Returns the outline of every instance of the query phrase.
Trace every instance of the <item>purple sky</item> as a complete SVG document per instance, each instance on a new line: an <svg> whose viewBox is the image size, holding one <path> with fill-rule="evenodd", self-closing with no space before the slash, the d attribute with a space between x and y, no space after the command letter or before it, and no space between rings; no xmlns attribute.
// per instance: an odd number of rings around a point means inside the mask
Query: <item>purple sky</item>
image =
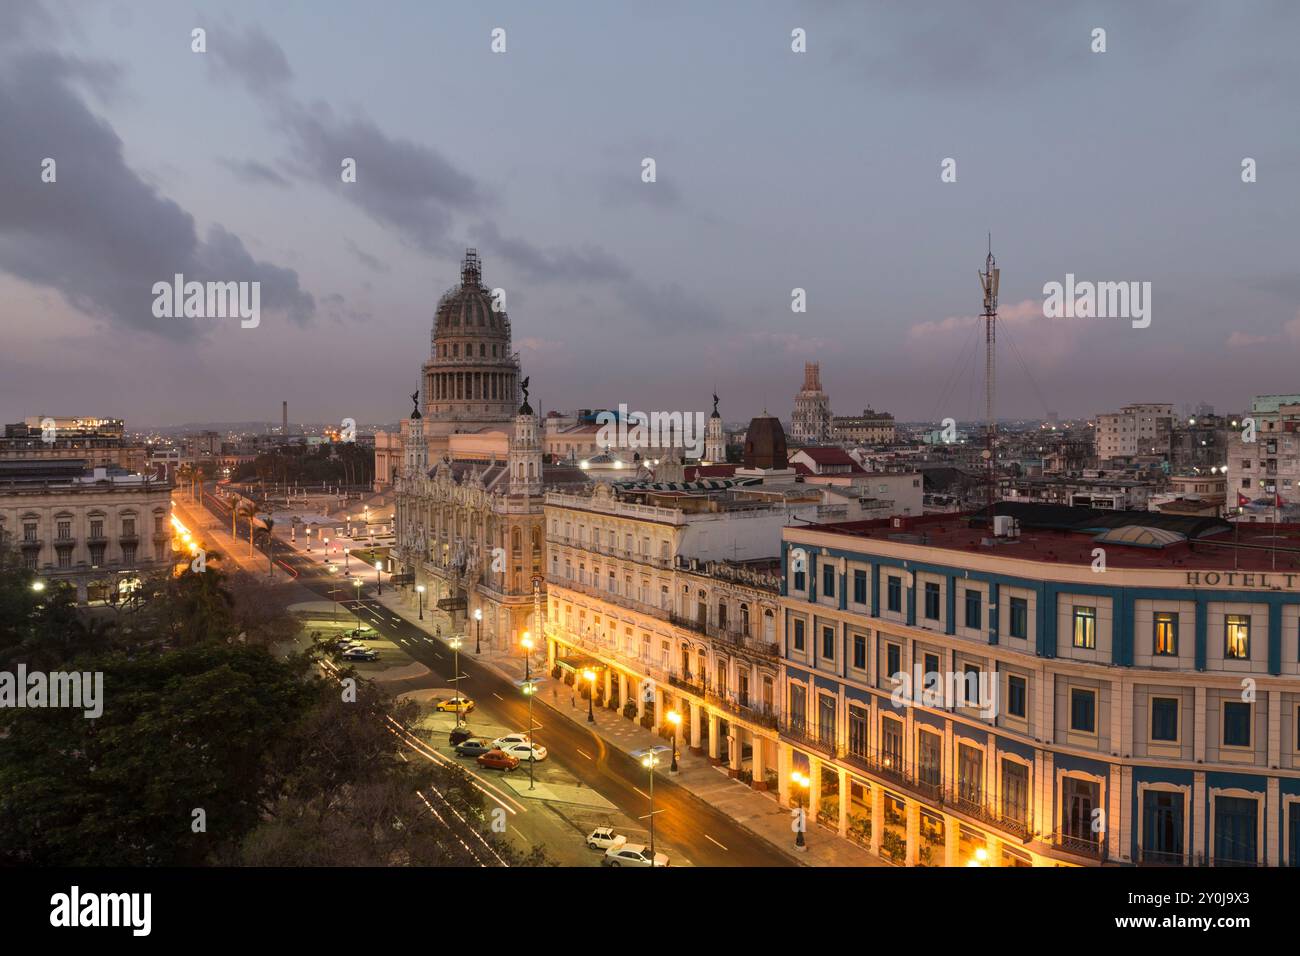
<svg viewBox="0 0 1300 956"><path fill-rule="evenodd" d="M479 247L488 285L503 287L524 370L544 408L707 409L715 387L728 421L768 410L787 418L807 360L817 360L837 414L871 405L910 420L982 415L978 272L990 229L1003 275L997 412L1002 416L1088 415L1133 401L1210 402L1225 410L1244 408L1255 393L1300 391L1300 280L1294 231L1300 215L1294 42L1300 9L1291 3L899 4L607 3L212 3L8 1L0 49L0 415L119 415L135 426L202 420L278 419L282 399L295 420L394 420L408 412L438 295L454 282L464 246ZM260 280L264 317L255 330L228 319L155 319L151 287L178 272L199 280ZM1121 319L1043 319L1043 284L1070 274L1092 281L1151 281L1152 325L1142 330ZM808 313L791 314L791 288L807 289ZM357 159L357 183L339 181L342 158ZM1257 160L1258 182L1241 182L1242 158ZM641 182L642 158L656 159L658 182ZM807 53L790 51L792 29L807 30ZM191 52L193 28L207 29L207 53ZM1091 53L1093 28L1106 29L1107 52ZM944 158L957 160L957 182L940 182ZM57 160L57 182L41 182L43 158ZM506 30L506 53L491 52L493 28Z"/></svg>

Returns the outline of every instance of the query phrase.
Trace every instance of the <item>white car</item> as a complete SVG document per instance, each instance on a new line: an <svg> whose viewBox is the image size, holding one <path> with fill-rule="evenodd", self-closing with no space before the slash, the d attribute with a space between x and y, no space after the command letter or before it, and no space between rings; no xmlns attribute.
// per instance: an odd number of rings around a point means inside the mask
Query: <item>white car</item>
<svg viewBox="0 0 1300 956"><path fill-rule="evenodd" d="M527 762L531 759L537 763L546 759L548 752L544 746L535 743L523 742L508 745L500 749L523 762Z"/></svg>
<svg viewBox="0 0 1300 956"><path fill-rule="evenodd" d="M594 829L586 838L587 848L605 850L625 844L627 839L625 836L615 834L613 827L605 826Z"/></svg>
<svg viewBox="0 0 1300 956"><path fill-rule="evenodd" d="M491 742L494 749L504 749L517 744L527 743L529 739L528 735L521 732L517 732L497 738Z"/></svg>
<svg viewBox="0 0 1300 956"><path fill-rule="evenodd" d="M623 844L609 848L602 859L602 864L614 867L669 867L668 857L662 853L655 853L652 861L649 849L645 845L623 843Z"/></svg>

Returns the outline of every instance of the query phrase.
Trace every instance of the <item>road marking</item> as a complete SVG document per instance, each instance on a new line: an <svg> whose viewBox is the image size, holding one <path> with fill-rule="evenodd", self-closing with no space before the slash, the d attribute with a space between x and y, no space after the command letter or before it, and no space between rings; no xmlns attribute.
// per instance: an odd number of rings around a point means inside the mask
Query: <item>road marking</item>
<svg viewBox="0 0 1300 956"><path fill-rule="evenodd" d="M494 692L492 694L496 699L504 701L504 698Z"/></svg>
<svg viewBox="0 0 1300 956"><path fill-rule="evenodd" d="M402 619L398 617L393 617L390 619L394 622L400 623Z"/></svg>
<svg viewBox="0 0 1300 956"><path fill-rule="evenodd" d="M442 655L440 653L436 652L435 652L434 656L439 659L442 659Z"/></svg>
<svg viewBox="0 0 1300 956"><path fill-rule="evenodd" d="M636 787L632 787L636 792L649 800L649 795L643 791Z"/></svg>
<svg viewBox="0 0 1300 956"><path fill-rule="evenodd" d="M723 845L713 838L707 834L704 834L705 838L719 847L725 851L729 849Z"/></svg>
<svg viewBox="0 0 1300 956"><path fill-rule="evenodd" d="M593 759L591 756L581 749L577 747L577 752L588 759Z"/></svg>

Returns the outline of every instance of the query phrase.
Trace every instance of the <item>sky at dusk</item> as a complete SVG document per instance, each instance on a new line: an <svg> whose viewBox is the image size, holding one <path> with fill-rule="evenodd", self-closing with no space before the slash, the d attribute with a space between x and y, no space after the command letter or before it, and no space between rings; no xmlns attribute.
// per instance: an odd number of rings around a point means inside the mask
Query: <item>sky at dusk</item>
<svg viewBox="0 0 1300 956"><path fill-rule="evenodd" d="M487 286L503 288L523 371L543 409L628 406L642 410L707 409L716 389L729 422L768 411L787 419L807 361L817 360L837 415L871 406L910 421L982 415L979 283L989 231L1003 276L997 412L1004 417L1085 416L1137 401L1244 408L1255 393L1300 392L1300 119L1297 3L960 3L552 2L78 2L3 0L0 45L0 421L35 415L116 415L135 427L197 421L277 420L284 399L295 421L394 421L409 412L438 296L455 282L465 246L479 249ZM261 281L263 317L255 329L231 319L155 318L152 286L178 273L202 281ZM1151 326L1138 329L1125 319L1043 318L1043 285L1077 280L1151 282ZM807 289L807 313L791 313L792 288ZM356 158L357 182L341 182L342 158ZM194 28L206 29L207 53L191 52ZM806 30L807 53L791 52L793 29ZM941 161L956 159L956 182L941 182ZM1257 182L1241 181L1244 157L1257 161ZM643 158L655 159L657 182L642 183ZM57 181L41 181L45 157L57 160ZM505 29L506 53L492 52L492 29ZM1106 53L1091 52L1096 27L1106 29Z"/></svg>

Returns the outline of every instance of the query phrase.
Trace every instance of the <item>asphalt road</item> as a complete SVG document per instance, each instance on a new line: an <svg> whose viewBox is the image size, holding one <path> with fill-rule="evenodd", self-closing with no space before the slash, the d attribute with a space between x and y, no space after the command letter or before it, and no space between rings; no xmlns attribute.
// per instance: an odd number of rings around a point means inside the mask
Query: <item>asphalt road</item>
<svg viewBox="0 0 1300 956"><path fill-rule="evenodd" d="M661 772L656 775L654 793L656 844L661 840L684 848L694 866L748 867L794 865L786 855L688 791L678 786ZM606 744L602 738L545 703L539 694L533 701L533 722L541 727L534 738L549 750L547 756L632 818L644 818L648 813L648 772L634 758ZM371 624L386 638L398 643L406 654L446 681L453 677L453 657L422 630L387 607L367 598L374 584L367 581L358 602L371 612ZM497 721L522 730L528 726L528 705L517 686L474 660L472 653L461 653L460 661L466 694ZM327 600L339 579L328 575L321 564L289 550L277 550L277 562L298 572L296 582ZM228 523L230 514L206 493L203 503L214 516ZM353 612L358 600L339 602ZM247 522L240 521L240 534L247 535Z"/></svg>

